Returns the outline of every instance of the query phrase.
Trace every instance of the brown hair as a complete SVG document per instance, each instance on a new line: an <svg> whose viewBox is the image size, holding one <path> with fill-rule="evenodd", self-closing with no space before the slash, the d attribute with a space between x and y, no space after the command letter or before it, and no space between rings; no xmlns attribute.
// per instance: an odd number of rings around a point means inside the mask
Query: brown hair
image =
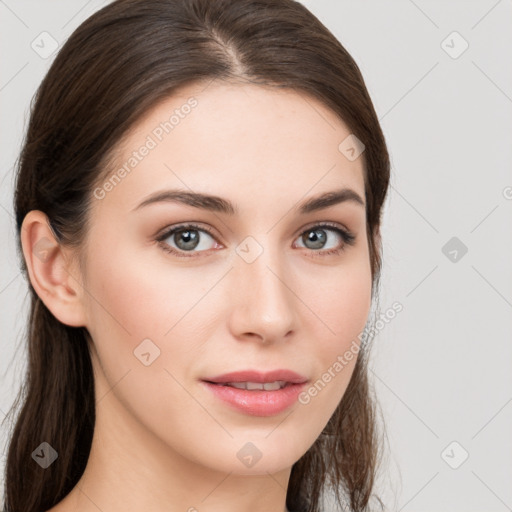
<svg viewBox="0 0 512 512"><path fill-rule="evenodd" d="M364 172L367 228L372 276L372 301L376 296L381 266L381 248L377 240L383 203L387 193L390 170L389 157L381 128L358 66L333 34L304 6L292 0L117 0L92 15L74 31L57 55L33 100L29 125L17 165L15 200L18 249L25 278L28 270L21 252L20 231L25 215L31 210L43 210L59 243L80 248L85 236L93 189L125 134L143 115L182 86L203 80L247 80L253 83L289 88L312 96L334 111L364 144ZM31 305L28 329L28 365L25 381L8 415L12 415L21 400L22 407L12 429L5 474L5 512L38 512L51 508L69 493L85 470L95 423L94 381L85 328L70 327L59 322L43 304L29 281ZM375 398L371 394L368 377L368 342L363 343L347 390L324 431L306 453L293 465L285 504L292 511L319 512L323 493L328 487L335 491L338 501L357 511L368 510L379 459ZM58 459L45 470L35 463L30 454L45 440L58 452Z"/></svg>

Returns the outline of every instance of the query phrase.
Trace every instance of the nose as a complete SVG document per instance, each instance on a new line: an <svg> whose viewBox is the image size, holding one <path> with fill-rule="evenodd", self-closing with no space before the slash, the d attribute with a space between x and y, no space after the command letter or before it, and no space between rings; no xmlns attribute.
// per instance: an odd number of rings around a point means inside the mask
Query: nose
<svg viewBox="0 0 512 512"><path fill-rule="evenodd" d="M268 343L276 343L288 339L297 327L297 313L296 309L298 300L294 293L289 274L284 264L283 255L265 248L263 252L256 260L249 263L240 258L235 263L235 267L231 273L231 296L230 329L235 339L256 339L261 342Z"/></svg>

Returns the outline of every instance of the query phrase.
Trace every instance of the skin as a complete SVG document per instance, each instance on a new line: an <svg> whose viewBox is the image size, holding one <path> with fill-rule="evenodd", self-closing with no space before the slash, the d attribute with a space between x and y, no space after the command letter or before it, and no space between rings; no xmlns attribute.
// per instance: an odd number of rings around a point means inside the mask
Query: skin
<svg viewBox="0 0 512 512"><path fill-rule="evenodd" d="M291 368L314 383L350 346L365 326L371 303L371 276L364 207L349 201L301 216L294 210L299 202L321 193L348 186L365 200L362 157L350 162L337 147L351 132L329 108L303 93L248 84L215 82L206 87L197 83L164 100L138 123L121 145L116 164L120 167L170 113L194 95L198 104L134 169L103 198L92 200L90 229L81 253L83 268L78 265L77 252L54 243L45 261L34 256L34 246L43 238L54 240L43 212L33 211L26 216L22 230L22 244L32 286L52 313L64 324L86 327L91 337L91 350L96 388L96 424L91 452L85 472L76 487L51 512L134 511L283 512L291 466L313 445L346 391L356 360L356 356L306 405L299 403L272 417L254 417L230 408L205 389L199 379L237 370ZM147 196L157 191L178 188L217 195L235 203L241 212L235 216L202 210L184 204L160 202L133 211ZM199 231L201 244L189 258L170 255L155 240L155 235L166 227L193 221L214 230L212 235ZM326 229L325 250L303 241L300 235L322 222L332 222L356 235L355 245L347 245L335 231ZM133 352L148 337L160 350L160 356L146 367ZM249 264L235 250L250 235L264 251ZM253 443L263 455L250 469L237 458L237 453L247 442ZM320 252L345 245L341 254L320 256ZM166 242L179 251L179 235L167 237Z"/></svg>

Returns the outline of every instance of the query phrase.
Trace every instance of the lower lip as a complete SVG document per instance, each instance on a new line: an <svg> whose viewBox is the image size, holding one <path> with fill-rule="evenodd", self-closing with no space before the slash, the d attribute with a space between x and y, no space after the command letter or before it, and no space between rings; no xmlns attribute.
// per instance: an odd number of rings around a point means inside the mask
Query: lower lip
<svg viewBox="0 0 512 512"><path fill-rule="evenodd" d="M202 381L204 385L214 393L217 397L239 410L247 414L257 416L270 416L278 414L288 408L296 402L299 394L307 383L295 384L290 384L278 390L273 391L259 390L245 390L223 385Z"/></svg>

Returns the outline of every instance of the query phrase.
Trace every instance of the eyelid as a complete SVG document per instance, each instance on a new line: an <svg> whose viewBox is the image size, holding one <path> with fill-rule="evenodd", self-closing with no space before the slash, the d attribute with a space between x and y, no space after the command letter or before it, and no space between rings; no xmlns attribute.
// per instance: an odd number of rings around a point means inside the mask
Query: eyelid
<svg viewBox="0 0 512 512"><path fill-rule="evenodd" d="M176 255L178 258L183 257L185 258L190 257L198 257L210 255L209 251L200 251L196 252L192 251L182 251L171 246L163 241L170 237L176 232L182 230L191 229L205 232L210 235L217 245L218 244L217 239L218 237L214 234L215 230L209 226L198 223L194 221L190 221L188 222L180 223L166 227L158 231L154 238L154 239L162 248L166 252Z"/></svg>
<svg viewBox="0 0 512 512"><path fill-rule="evenodd" d="M343 224L332 221L315 221L310 223L309 223L299 229L295 236L296 237L302 234L306 231L316 227L326 227L339 229L349 234L352 234L351 230L350 230L345 226Z"/></svg>
<svg viewBox="0 0 512 512"><path fill-rule="evenodd" d="M175 224L173 225L167 226L161 229L155 234L153 238L160 241L168 237L171 233L180 229L193 228L199 230L203 230L215 238L219 238L216 233L215 229L207 225L203 225L201 222L191 221ZM326 226L343 230L348 234L353 234L350 229L343 224L331 221L314 221L303 226L295 232L294 238L315 227L319 227Z"/></svg>
<svg viewBox="0 0 512 512"><path fill-rule="evenodd" d="M211 254L208 250L202 251L182 251L169 246L163 241L172 235L176 232L188 228L205 232L211 236L219 245L215 231L212 227L193 221L190 221L165 227L156 234L154 238L162 247L165 251L173 254L180 255L177 257L190 257L207 256ZM310 231L314 228L320 229L325 228L335 231L343 241L343 245L338 249L331 249L309 250L316 257L322 257L329 254L343 252L346 248L346 246L350 246L354 244L357 236L342 224L330 221L317 221L307 224L299 229L294 238L295 239L306 232Z"/></svg>
<svg viewBox="0 0 512 512"><path fill-rule="evenodd" d="M188 222L180 223L173 225L167 226L157 232L154 236L156 240L160 241L166 238L175 231L188 228L196 229L200 231L205 231L213 237L218 238L215 234L215 230L211 227L194 221L190 221Z"/></svg>
<svg viewBox="0 0 512 512"><path fill-rule="evenodd" d="M355 244L357 235L343 225L336 222L328 221L318 221L307 225L300 229L295 238L308 231L313 231L313 228L320 229L326 228L329 230L336 232L337 235L343 239L343 245L338 249L331 249L309 250L315 256L321 257L324 255L343 252L347 247Z"/></svg>

